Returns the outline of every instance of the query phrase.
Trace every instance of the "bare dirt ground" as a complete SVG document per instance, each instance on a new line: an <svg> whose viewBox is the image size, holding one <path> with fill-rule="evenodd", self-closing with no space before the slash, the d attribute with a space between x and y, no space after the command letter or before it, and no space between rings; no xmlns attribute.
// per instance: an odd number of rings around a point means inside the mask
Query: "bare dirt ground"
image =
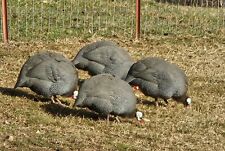
<svg viewBox="0 0 225 151"><path fill-rule="evenodd" d="M186 73L189 79L189 94L193 101L191 108L184 108L184 106L169 99L169 105L156 107L151 103L153 99L145 96L141 93L137 91L137 95L141 102L136 106L139 110L143 111L145 116L149 121L141 125L136 123L134 119L125 119L120 123L111 120L108 126L105 119L98 119L97 115L85 109L73 108L63 108L49 103L49 101L37 95L28 89L24 88L16 90L12 89L16 81L20 69L27 58L36 52L45 49L51 49L61 53L65 56L70 59L74 57L81 47L100 38L95 38L87 40L76 39L66 40L49 43L27 43L11 42L8 46L0 45L0 138L0 150L106 150L194 150L198 151L215 150L225 150L225 68L225 39L212 37L208 38L188 37L174 37L166 36L164 37L152 37L148 39L140 41L136 41L112 39L130 52L131 56L136 60L149 56L157 56L162 57L171 62L178 64ZM86 72L79 71L80 78L89 78ZM72 100L67 100L71 104L75 102Z"/></svg>

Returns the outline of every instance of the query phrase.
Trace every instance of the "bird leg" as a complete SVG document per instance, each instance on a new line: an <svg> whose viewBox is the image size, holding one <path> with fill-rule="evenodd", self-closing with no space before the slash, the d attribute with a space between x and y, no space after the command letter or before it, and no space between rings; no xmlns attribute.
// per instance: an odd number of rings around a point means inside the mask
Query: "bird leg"
<svg viewBox="0 0 225 151"><path fill-rule="evenodd" d="M110 120L110 114L108 114L107 117L107 123L109 126ZM117 116L115 116L115 120L119 123L121 122L120 118Z"/></svg>
<svg viewBox="0 0 225 151"><path fill-rule="evenodd" d="M156 99L155 97L155 104L157 108L159 106L158 101L157 97Z"/></svg>
<svg viewBox="0 0 225 151"><path fill-rule="evenodd" d="M157 108L159 105L158 100L159 99L155 98L155 104ZM169 102L168 103L167 99L164 99L164 101L166 104L167 106Z"/></svg>
<svg viewBox="0 0 225 151"><path fill-rule="evenodd" d="M121 121L119 117L117 115L115 118L118 123L122 122Z"/></svg>
<svg viewBox="0 0 225 151"><path fill-rule="evenodd" d="M110 115L108 113L107 118L107 125L109 125L110 121L109 123L110 119Z"/></svg>
<svg viewBox="0 0 225 151"><path fill-rule="evenodd" d="M164 101L166 104L167 106L168 104L168 103L167 99L164 99Z"/></svg>
<svg viewBox="0 0 225 151"><path fill-rule="evenodd" d="M51 99L52 103L60 105L64 107L69 107L66 105L61 103L61 101L56 97L58 96L52 96Z"/></svg>

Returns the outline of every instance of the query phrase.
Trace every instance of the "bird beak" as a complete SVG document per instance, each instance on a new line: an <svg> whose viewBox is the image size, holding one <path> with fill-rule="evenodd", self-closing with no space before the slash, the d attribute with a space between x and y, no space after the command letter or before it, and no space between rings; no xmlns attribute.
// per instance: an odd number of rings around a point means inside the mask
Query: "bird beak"
<svg viewBox="0 0 225 151"><path fill-rule="evenodd" d="M134 90L139 90L139 86L133 86L133 90L136 91Z"/></svg>

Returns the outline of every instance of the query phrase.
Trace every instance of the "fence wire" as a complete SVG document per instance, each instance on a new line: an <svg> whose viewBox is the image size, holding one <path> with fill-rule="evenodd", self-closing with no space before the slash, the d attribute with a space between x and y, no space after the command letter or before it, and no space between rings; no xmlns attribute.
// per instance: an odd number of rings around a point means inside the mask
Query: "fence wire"
<svg viewBox="0 0 225 151"><path fill-rule="evenodd" d="M54 40L62 38L76 37L80 37L84 38L94 36L103 36L107 37L118 36L122 36L126 38L132 38L135 34L135 0L64 0L42 0L38 1L34 0L8 0L8 16L10 40ZM201 36L207 34L212 34L220 33L225 27L224 21L225 21L224 0L156 0L141 0L141 31L142 37L147 37L151 35L166 35L171 34L194 35Z"/></svg>

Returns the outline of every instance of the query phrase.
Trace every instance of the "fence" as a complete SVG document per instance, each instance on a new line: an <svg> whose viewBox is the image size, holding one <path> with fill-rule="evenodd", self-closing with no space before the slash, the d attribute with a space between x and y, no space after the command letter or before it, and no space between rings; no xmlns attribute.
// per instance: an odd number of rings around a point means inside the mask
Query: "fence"
<svg viewBox="0 0 225 151"><path fill-rule="evenodd" d="M76 37L80 37L84 38L92 36L104 36L108 37L115 36L122 36L126 38L130 38L135 37L135 0L42 0L38 1L34 0L8 0L8 20L9 36L10 40L53 40L63 38ZM185 35L189 34L199 36L221 33L225 27L225 12L222 0L217 1L214 5L209 5L210 3L203 5L205 1L201 1L201 3L196 3L196 0L192 2L189 0L188 3L183 3L179 0L158 1L150 0L141 0L141 29L142 37L145 38L151 35L166 35L170 34L181 35L179 34Z"/></svg>

